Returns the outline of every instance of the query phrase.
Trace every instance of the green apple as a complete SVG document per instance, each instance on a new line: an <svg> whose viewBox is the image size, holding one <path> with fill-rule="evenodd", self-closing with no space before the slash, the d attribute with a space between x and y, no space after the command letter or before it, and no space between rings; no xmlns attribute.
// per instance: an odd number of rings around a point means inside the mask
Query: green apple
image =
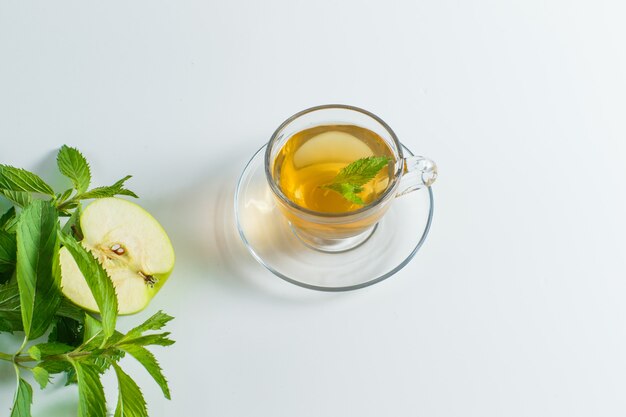
<svg viewBox="0 0 626 417"><path fill-rule="evenodd" d="M94 201L85 208L80 218L80 225L84 238L80 243L98 259L112 280L118 299L118 314L132 314L144 309L166 281L174 267L175 256L170 240L160 224L146 211L137 204L118 198L103 198ZM85 279L67 248L61 248L60 255L62 291L66 297L76 304L88 310L98 312L98 307Z"/></svg>

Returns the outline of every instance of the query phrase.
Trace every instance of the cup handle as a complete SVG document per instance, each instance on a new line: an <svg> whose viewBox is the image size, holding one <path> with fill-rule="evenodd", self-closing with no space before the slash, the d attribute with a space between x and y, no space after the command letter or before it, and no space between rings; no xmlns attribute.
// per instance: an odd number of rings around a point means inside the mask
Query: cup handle
<svg viewBox="0 0 626 417"><path fill-rule="evenodd" d="M404 165L403 173L400 184L399 190L396 195L397 197L422 188L431 186L437 178L437 165L431 160L421 156L412 156L406 158L402 161Z"/></svg>

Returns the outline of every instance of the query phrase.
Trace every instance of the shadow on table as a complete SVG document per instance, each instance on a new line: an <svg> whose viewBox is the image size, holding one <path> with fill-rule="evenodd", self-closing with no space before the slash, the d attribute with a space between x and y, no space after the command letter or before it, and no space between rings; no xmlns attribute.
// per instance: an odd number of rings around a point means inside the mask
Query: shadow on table
<svg viewBox="0 0 626 417"><path fill-rule="evenodd" d="M251 150L250 155L226 155L200 178L194 183L163 200L152 202L150 209L163 224L172 239L177 255L177 265L193 269L195 278L201 277L215 280L231 291L260 292L288 302L318 301L336 298L336 294L316 292L298 287L283 281L268 271L255 260L245 247L237 231L234 209L234 197L237 181L247 162L247 157L251 157L255 150Z"/></svg>

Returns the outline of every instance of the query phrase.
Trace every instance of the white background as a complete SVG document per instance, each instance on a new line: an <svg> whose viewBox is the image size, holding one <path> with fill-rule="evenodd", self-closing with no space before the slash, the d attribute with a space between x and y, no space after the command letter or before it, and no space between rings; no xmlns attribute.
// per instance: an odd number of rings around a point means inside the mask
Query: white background
<svg viewBox="0 0 626 417"><path fill-rule="evenodd" d="M238 417L519 416L622 416L626 414L626 190L626 30L624 5L619 1L335 1L33 1L0 0L0 162L32 169L59 186L53 157L62 143L79 147L91 162L95 183L103 186L131 173L130 186L170 233L178 256L174 275L144 313L121 320L120 326L128 329L161 308L177 318L170 326L177 345L156 350L171 384L173 401L166 401L148 375L130 359L122 363L141 383L153 417L192 416ZM391 279L367 289L341 294L316 293L285 283L257 265L232 234L231 196L236 177L246 160L286 117L308 106L334 102L352 104L371 110L389 123L408 147L437 161L441 175L434 187L436 210L430 238L409 266ZM50 390L35 389L34 416L75 416L77 394L58 380ZM14 387L12 368L3 363L0 367L0 415L8 415ZM117 387L112 375L104 377L112 405ZM2 335L0 346L9 350L12 340Z"/></svg>

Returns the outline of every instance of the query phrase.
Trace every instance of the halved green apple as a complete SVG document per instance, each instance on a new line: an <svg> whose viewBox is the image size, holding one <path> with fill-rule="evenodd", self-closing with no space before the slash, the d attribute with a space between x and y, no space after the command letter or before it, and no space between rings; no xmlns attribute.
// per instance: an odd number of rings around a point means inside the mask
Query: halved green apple
<svg viewBox="0 0 626 417"><path fill-rule="evenodd" d="M144 309L166 281L174 267L175 256L170 240L160 224L146 211L137 204L118 198L103 198L90 203L84 210L80 218L80 225L84 238L80 243L98 259L112 280L118 299L118 314L132 314ZM74 303L91 311L98 312L98 307L85 279L67 248L61 248L60 259L62 277L61 282L63 294Z"/></svg>

